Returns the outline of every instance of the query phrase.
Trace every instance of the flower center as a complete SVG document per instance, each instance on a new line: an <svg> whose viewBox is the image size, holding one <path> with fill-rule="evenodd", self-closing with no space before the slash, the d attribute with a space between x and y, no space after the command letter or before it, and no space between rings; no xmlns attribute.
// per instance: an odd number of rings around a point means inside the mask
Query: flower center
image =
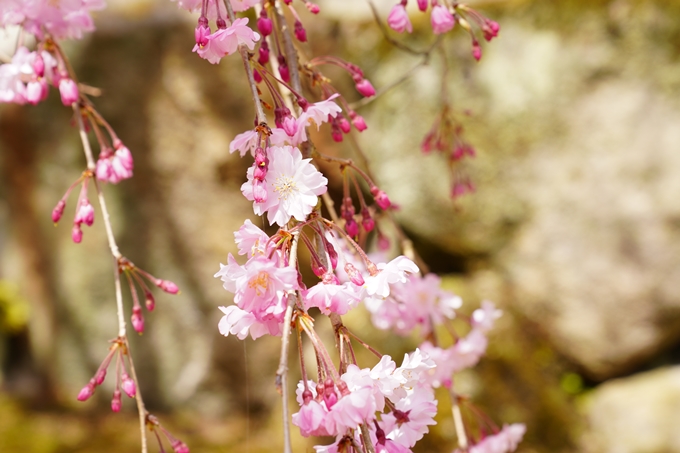
<svg viewBox="0 0 680 453"><path fill-rule="evenodd" d="M286 200L290 194L297 191L296 182L291 177L286 175L282 175L277 178L274 184L274 189L279 195L280 199Z"/></svg>
<svg viewBox="0 0 680 453"><path fill-rule="evenodd" d="M257 276L251 279L248 284L249 288L254 289L258 297L262 296L266 291L268 287L269 281L269 274L265 271L260 271Z"/></svg>

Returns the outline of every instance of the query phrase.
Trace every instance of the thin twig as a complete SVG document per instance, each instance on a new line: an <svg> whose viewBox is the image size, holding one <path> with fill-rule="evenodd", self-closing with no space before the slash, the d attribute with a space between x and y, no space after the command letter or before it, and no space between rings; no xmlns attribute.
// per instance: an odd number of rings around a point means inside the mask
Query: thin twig
<svg viewBox="0 0 680 453"><path fill-rule="evenodd" d="M284 453L292 453L292 447L290 433L288 402L288 363L289 341L293 308L296 300L296 295L294 291L290 291L287 296L287 306L285 314L282 335L281 352L279 366L276 373L277 381L280 385L282 400L284 439ZM299 240L299 231L293 232L293 241L291 246L289 262L289 267L296 269L297 263L297 251Z"/></svg>
<svg viewBox="0 0 680 453"><path fill-rule="evenodd" d="M454 421L454 425L456 430L459 446L461 450L467 450L468 446L468 442L467 437L464 426L460 406L458 403L458 398L455 392L452 387L449 389L449 393L452 403L452 410Z"/></svg>
<svg viewBox="0 0 680 453"><path fill-rule="evenodd" d="M146 410L142 397L139 384L131 354L127 337L124 339L128 355L130 372L132 378L137 385L137 391L135 397L139 416L141 440L142 445L141 452L143 453L147 453L148 449L147 443L146 422L148 413Z"/></svg>

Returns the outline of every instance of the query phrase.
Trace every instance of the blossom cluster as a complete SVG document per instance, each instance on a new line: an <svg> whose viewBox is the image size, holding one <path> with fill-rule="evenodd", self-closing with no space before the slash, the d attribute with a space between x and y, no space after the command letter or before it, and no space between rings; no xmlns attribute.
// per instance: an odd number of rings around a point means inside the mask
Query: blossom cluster
<svg viewBox="0 0 680 453"><path fill-rule="evenodd" d="M477 11L462 3L448 0L417 0L418 9L425 14L431 4L430 21L434 34L445 34L452 30L457 23L470 35L472 42L472 53L475 60L480 60L482 53L480 45L471 27L470 22L477 24L481 31L485 40L490 41L499 34L500 27L498 23L485 17ZM413 29L407 10L408 0L401 0L398 4L394 5L387 18L388 26L399 33L406 31L411 33Z"/></svg>
<svg viewBox="0 0 680 453"><path fill-rule="evenodd" d="M100 10L106 7L106 2L102 0L75 0L63 1L41 0L3 0L0 4L0 27L6 27L10 25L20 25L25 32L35 35L39 40L49 34L56 39L80 39L84 32L89 32L95 29L91 11Z"/></svg>

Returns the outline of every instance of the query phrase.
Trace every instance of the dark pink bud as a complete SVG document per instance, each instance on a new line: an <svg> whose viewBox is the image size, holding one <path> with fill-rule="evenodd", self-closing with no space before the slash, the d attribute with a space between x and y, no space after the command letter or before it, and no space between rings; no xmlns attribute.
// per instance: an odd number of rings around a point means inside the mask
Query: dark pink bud
<svg viewBox="0 0 680 453"><path fill-rule="evenodd" d="M384 210L388 209L391 205L391 201L387 195L384 191L380 190L374 185L370 190L371 194L373 195L376 202L380 207Z"/></svg>
<svg viewBox="0 0 680 453"><path fill-rule="evenodd" d="M273 24L272 20L268 18L265 10L263 9L257 22L257 27L260 32L264 37L268 36L272 33L273 29Z"/></svg>
<svg viewBox="0 0 680 453"><path fill-rule="evenodd" d="M371 217L370 213L366 207L364 207L361 212L362 218L362 225L365 231L369 232L373 230L375 226L375 222L373 218Z"/></svg>
<svg viewBox="0 0 680 453"><path fill-rule="evenodd" d="M93 394L95 390L95 386L92 380L86 385L86 386L82 388L77 397L77 400L81 401L85 401L90 398Z"/></svg>
<svg viewBox="0 0 680 453"><path fill-rule="evenodd" d="M79 224L74 224L73 228L72 229L72 239L74 243L81 243L83 234Z"/></svg>
<svg viewBox="0 0 680 453"><path fill-rule="evenodd" d="M307 40L306 31L303 26L301 22L299 20L295 22L294 27L294 33L297 39L301 42L306 42Z"/></svg>
<svg viewBox="0 0 680 453"><path fill-rule="evenodd" d="M152 293L147 291L145 291L145 305L148 311L153 311L155 307L155 299Z"/></svg>
<svg viewBox="0 0 680 453"><path fill-rule="evenodd" d="M497 36L500 29L500 27L498 23L490 19L486 19L485 23L482 28L484 34L484 38L488 41L490 41Z"/></svg>
<svg viewBox="0 0 680 453"><path fill-rule="evenodd" d="M181 441L176 439L171 443L171 447L172 447L175 453L190 453L190 451L187 445Z"/></svg>
<svg viewBox="0 0 680 453"><path fill-rule="evenodd" d="M55 224L58 223L64 212L64 211L66 204L64 200L63 199L59 201L55 207L52 212L52 219Z"/></svg>
<svg viewBox="0 0 680 453"><path fill-rule="evenodd" d="M337 122L334 121L331 126L332 130L332 139L336 142L342 142L343 140L343 134Z"/></svg>
<svg viewBox="0 0 680 453"><path fill-rule="evenodd" d="M312 270L317 277L321 277L325 275L327 271L327 270L322 264L319 260L319 259L313 256L312 255L311 263L310 263Z"/></svg>
<svg viewBox="0 0 680 453"><path fill-rule="evenodd" d="M315 4L310 2L306 2L306 4L305 4L308 10L313 14L317 14L321 11L320 10L319 6Z"/></svg>
<svg viewBox="0 0 680 453"><path fill-rule="evenodd" d="M335 269L337 268L338 260L338 255L334 247L331 243L326 241L325 245L326 249L327 252L330 259L332 268Z"/></svg>
<svg viewBox="0 0 680 453"><path fill-rule="evenodd" d="M116 389L114 392L113 397L111 403L111 408L113 412L119 412L121 409L122 405L121 394L120 390Z"/></svg>
<svg viewBox="0 0 680 453"><path fill-rule="evenodd" d="M262 65L266 65L269 61L270 56L270 52L269 47L266 41L263 41L258 51L258 62Z"/></svg>
<svg viewBox="0 0 680 453"><path fill-rule="evenodd" d="M340 116L340 117L337 122L341 131L346 134L350 132L351 130L351 125L350 123L344 116Z"/></svg>
<svg viewBox="0 0 680 453"><path fill-rule="evenodd" d="M292 2L292 0L283 0L286 5L290 5Z"/></svg>
<svg viewBox="0 0 680 453"><path fill-rule="evenodd" d="M363 286L365 282L363 277L359 271L357 270L355 266L350 263L347 263L344 268L344 269L352 283L358 286Z"/></svg>
<svg viewBox="0 0 680 453"><path fill-rule="evenodd" d="M345 230L350 237L355 237L357 236L359 232L359 228L357 223L353 218L346 220L345 226Z"/></svg>
<svg viewBox="0 0 680 453"><path fill-rule="evenodd" d="M33 63L33 70L36 76L42 78L40 77L44 77L45 66L44 61L42 57L39 52L36 52L36 57Z"/></svg>
<svg viewBox="0 0 680 453"><path fill-rule="evenodd" d="M166 292L170 294L176 294L180 291L179 290L176 284L168 280L160 280L155 284L161 289Z"/></svg>
<svg viewBox="0 0 680 453"><path fill-rule="evenodd" d="M482 56L482 52L481 47L477 41L474 41L472 45L472 54L476 61L480 61L480 60Z"/></svg>
<svg viewBox="0 0 680 453"><path fill-rule="evenodd" d="M365 97L369 97L374 96L376 92L370 81L364 78L360 80L356 83L356 87L357 91Z"/></svg>
<svg viewBox="0 0 680 453"><path fill-rule="evenodd" d="M131 320L134 330L139 333L142 334L144 330L144 319L141 310L141 306L135 306L132 311Z"/></svg>
<svg viewBox="0 0 680 453"><path fill-rule="evenodd" d="M128 397L133 398L136 396L136 384L126 373L122 373L121 377L122 383L122 388Z"/></svg>
<svg viewBox="0 0 680 453"><path fill-rule="evenodd" d="M427 10L428 4L428 0L417 0L417 4L420 11L424 12Z"/></svg>
<svg viewBox="0 0 680 453"><path fill-rule="evenodd" d="M94 209L93 207L87 198L83 198L80 202L73 222L79 224L83 223L90 227L94 223Z"/></svg>
<svg viewBox="0 0 680 453"><path fill-rule="evenodd" d="M284 82L289 83L290 81L290 76L288 67L285 61L284 59L284 61L279 67L279 74L281 78Z"/></svg>
<svg viewBox="0 0 680 453"><path fill-rule="evenodd" d="M352 123L359 132L361 132L367 129L367 126L362 116L358 115L354 112L351 112L355 114L354 115L352 119Z"/></svg>
<svg viewBox="0 0 680 453"><path fill-rule="evenodd" d="M263 79L262 78L261 74L256 70L254 70L253 73L253 77L256 83L261 83Z"/></svg>
<svg viewBox="0 0 680 453"><path fill-rule="evenodd" d="M227 28L227 24L225 20L225 19L221 18L221 17L216 20L216 24L219 30L220 29L225 29Z"/></svg>
<svg viewBox="0 0 680 453"><path fill-rule="evenodd" d="M94 377L94 382L96 386L100 385L104 382L106 375L107 372L105 368L102 368L97 371Z"/></svg>

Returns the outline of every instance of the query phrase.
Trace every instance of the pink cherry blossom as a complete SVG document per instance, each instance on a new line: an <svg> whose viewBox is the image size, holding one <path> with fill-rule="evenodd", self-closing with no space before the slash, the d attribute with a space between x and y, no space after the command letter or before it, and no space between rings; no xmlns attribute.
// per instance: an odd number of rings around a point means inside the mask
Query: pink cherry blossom
<svg viewBox="0 0 680 453"><path fill-rule="evenodd" d="M339 315L344 315L351 309L358 305L361 297L357 291L355 286L347 282L341 285L329 283L320 282L308 290L304 298L306 308L318 307L322 313L328 315L331 313L335 313Z"/></svg>
<svg viewBox="0 0 680 453"><path fill-rule="evenodd" d="M213 33L207 36L207 44L203 46L196 44L192 50L196 52L203 58L214 64L218 63L222 57L235 53L238 49L238 45L245 45L249 50L253 50L256 42L260 39L260 35L247 26L249 18L240 18L235 20L231 25L224 28L219 28Z"/></svg>
<svg viewBox="0 0 680 453"><path fill-rule="evenodd" d="M433 30L434 34L441 34L445 33L449 31L454 27L455 23L455 19L446 6L442 5L437 5L433 7L431 14L431 23Z"/></svg>
<svg viewBox="0 0 680 453"><path fill-rule="evenodd" d="M434 392L431 387L418 386L408 390L406 396L394 404L394 410L387 414L382 415L386 437L406 447L410 448L414 446L429 430L428 426L437 424L434 418L437 412L437 400L434 399Z"/></svg>
<svg viewBox="0 0 680 453"><path fill-rule="evenodd" d="M467 449L469 453L508 453L514 451L522 439L526 431L526 425L517 423L510 425L504 425L502 429L497 433L485 437L476 444Z"/></svg>
<svg viewBox="0 0 680 453"><path fill-rule="evenodd" d="M224 314L219 322L218 327L221 334L225 336L231 334L242 340L250 335L253 340L268 334L273 336L277 336L281 335L281 324L276 320L258 321L253 314L245 311L234 305L227 307L222 306L218 307Z"/></svg>
<svg viewBox="0 0 680 453"><path fill-rule="evenodd" d="M224 288L235 294L234 301L239 308L254 315L255 319L261 322L273 320L282 323L286 305L286 292L292 290L299 289L296 270L289 267L278 267L278 256L271 259L264 256L256 256L252 258L243 266L238 265L233 256L229 253L227 266L220 264L221 268L214 276L222 278Z"/></svg>
<svg viewBox="0 0 680 453"><path fill-rule="evenodd" d="M292 423L300 428L300 432L304 437L315 436L326 436L330 435L325 427L325 420L328 412L323 403L320 403L315 400L311 400L301 406L300 411L292 415Z"/></svg>
<svg viewBox="0 0 680 453"><path fill-rule="evenodd" d="M254 130L250 130L237 135L230 143L229 148L230 153L237 151L239 151L241 157L244 157L247 152L250 152L253 156L259 143L259 135L257 131Z"/></svg>
<svg viewBox="0 0 680 453"><path fill-rule="evenodd" d="M326 192L327 179L310 163L311 159L302 159L302 155L298 148L287 146L280 147L272 146L267 152L269 159L269 169L264 181L267 194L266 200L260 203L254 202L254 213L261 216L266 212L270 225L275 223L283 227L292 217L299 221L303 221L316 205L318 196ZM253 168L250 167L247 174L249 180L241 186L241 191L247 199L254 201L253 191Z"/></svg>
<svg viewBox="0 0 680 453"><path fill-rule="evenodd" d="M83 32L93 31L94 25L89 11L103 9L106 5L103 0L71 0L67 1L35 0L30 1L14 0L3 0L0 4L0 26L5 27L9 25L21 25L25 31L43 40L45 32L58 39L73 38L78 39L82 37Z"/></svg>
<svg viewBox="0 0 680 453"><path fill-rule="evenodd" d="M489 332L493 327L495 320L502 316L502 311L496 308L494 303L485 299L481 304L481 308L477 309L473 312L471 321L473 326L483 332Z"/></svg>
<svg viewBox="0 0 680 453"><path fill-rule="evenodd" d="M134 162L131 153L128 148L121 143L116 143L117 148L114 153L111 149L103 149L100 153L96 166L95 174L98 180L116 184L122 180L130 178L133 174Z"/></svg>
<svg viewBox="0 0 680 453"><path fill-rule="evenodd" d="M387 18L388 24L392 29L400 33L407 31L410 33L412 32L412 25L410 21L404 5L402 4L394 5Z"/></svg>
<svg viewBox="0 0 680 453"><path fill-rule="evenodd" d="M403 283L407 281L409 273L415 273L419 271L418 267L413 261L402 255L394 259L388 263L379 263L377 266L380 272L374 276L368 276L365 283L366 291L369 296L373 296L385 298L390 295L390 285L399 282Z"/></svg>
<svg viewBox="0 0 680 453"><path fill-rule="evenodd" d="M252 223L250 219L246 219L243 225L234 233L235 241L239 250L239 255L247 255L248 258L258 255L264 255L273 248L273 244L269 242L269 236L263 231Z"/></svg>

